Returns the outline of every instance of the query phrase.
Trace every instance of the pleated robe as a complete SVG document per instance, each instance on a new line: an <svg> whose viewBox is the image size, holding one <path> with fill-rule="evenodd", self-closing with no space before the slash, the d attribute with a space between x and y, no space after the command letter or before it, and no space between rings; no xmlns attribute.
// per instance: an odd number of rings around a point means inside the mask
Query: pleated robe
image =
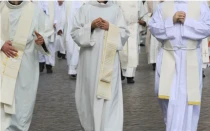
<svg viewBox="0 0 210 131"><path fill-rule="evenodd" d="M49 43L47 41L47 37L48 37L53 33L53 29L48 32L45 31L45 17L46 19L44 12L42 11L34 4L35 8L33 16L32 24L29 33L27 42L23 56L19 72L17 78L15 89L15 110L16 114L12 115L8 114L4 112L4 107L1 103L1 131L28 131L32 118L38 85L39 77L39 66L38 51L40 51L44 54L48 54L45 52L43 52L42 47L35 44L35 40L36 38L34 34L34 30L41 34L44 38L45 39L45 43ZM17 27L22 11L23 7L29 2L24 1L19 5L12 5L8 2L4 2L6 3L5 8L9 8L10 12L9 13L9 31L3 33L8 33L11 41L14 37ZM2 47L5 41L1 40L0 47ZM0 93L4 93L5 92L0 92ZM6 21L8 20L3 20Z"/></svg>
<svg viewBox="0 0 210 131"><path fill-rule="evenodd" d="M65 30L66 18L66 6L67 2L63 2L63 4L59 6L58 1L56 1L55 4L55 18L56 30L55 28L56 32L55 48L55 52L58 51L63 54L66 54L65 36L65 32L64 34ZM63 33L62 35L57 35L57 34L60 29Z"/></svg>
<svg viewBox="0 0 210 131"><path fill-rule="evenodd" d="M69 75L72 75L77 74L77 69L79 57L79 52L80 48L79 47L73 40L70 34L72 28L74 17L76 13L82 5L85 2L79 1L72 1L71 4L71 6L69 10L68 21L68 25L66 39L67 58L68 72Z"/></svg>
<svg viewBox="0 0 210 131"><path fill-rule="evenodd" d="M160 49L160 45L161 45L159 41L152 35L151 34L149 30L147 31L146 44L146 48L148 56L148 64L151 64L156 63L157 56ZM146 9L149 13L148 15L147 24L148 24L151 18L151 13L154 13L157 7L160 2L158 1L147 1L146 4L147 4Z"/></svg>
<svg viewBox="0 0 210 131"><path fill-rule="evenodd" d="M53 33L48 39L49 44L48 45L48 50L49 48L51 55L49 56L47 55L43 55L40 51L39 56L39 62L44 63L46 63L48 65L55 66L55 41L54 43L55 39L55 33ZM46 21L46 25L47 23L49 28L53 28L54 21L55 17L54 18L55 10L55 4L53 5L54 7L51 7L50 2L54 3L56 2L52 1L37 1L33 3L38 3L38 7L44 11L46 15L47 18L48 16L50 21ZM50 11L52 10L54 9L54 11Z"/></svg>
<svg viewBox="0 0 210 131"><path fill-rule="evenodd" d="M76 96L76 105L80 120L81 124L85 131L123 131L123 110L122 87L120 69L119 52L123 47L129 36L129 32L126 27L126 24L121 11L119 7L108 1L106 4L101 4L96 1L94 1L86 4L81 7L74 18L74 22L71 33L72 37L75 42L80 48L80 54L79 59L78 72L75 98ZM119 43L117 43L117 53L114 64L113 71L112 81L111 85L112 93L112 97L110 100L98 99L96 95L97 90L98 86L100 66L101 62L102 50L103 44L104 30L96 29L91 33L91 25L92 21L100 17L106 20L111 24L118 26L120 29L120 34Z"/></svg>
<svg viewBox="0 0 210 131"><path fill-rule="evenodd" d="M199 89L202 96L202 89L203 85L202 80L202 61L200 43L201 45L201 40L209 36L210 34L210 17L209 8L206 2L200 2L200 16L199 20L195 20L187 17L188 15L188 2L193 2L188 0L180 1L175 1L174 8L175 12L182 11L186 12L186 17L184 25L178 23L174 24L172 17L165 20L163 20L161 12L162 12L162 4L159 5L150 22L149 27L151 32L158 40L162 42L169 39L172 46L186 46L189 39L196 40L198 45L197 52L198 60L194 60L199 62ZM200 106L196 105L188 105L187 95L187 91L186 56L186 50L178 50L174 52L175 59L176 67L175 65L176 70L172 84L171 89L170 95L170 99L168 100L159 99L159 103L163 112L164 116L164 120L166 125L166 131L197 131L197 129L200 113ZM158 98L158 96L160 75L160 71L162 63L163 53L163 49L161 48L158 54L157 59L157 65L155 85L155 93Z"/></svg>

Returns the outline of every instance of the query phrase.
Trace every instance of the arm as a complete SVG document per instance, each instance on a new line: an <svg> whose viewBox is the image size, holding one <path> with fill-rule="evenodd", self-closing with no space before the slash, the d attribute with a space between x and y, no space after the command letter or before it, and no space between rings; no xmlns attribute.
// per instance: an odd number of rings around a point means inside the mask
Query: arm
<svg viewBox="0 0 210 131"><path fill-rule="evenodd" d="M173 17L169 18L168 18L165 20L164 21L160 12L160 4L157 9L153 15L151 21L149 23L149 29L150 31L157 39L162 40L174 39L175 38L173 34L175 31L175 27L173 23Z"/></svg>
<svg viewBox="0 0 210 131"><path fill-rule="evenodd" d="M123 48L123 47L127 41L129 37L130 33L128 29L127 30L127 26L125 20L123 16L123 14L120 8L119 9L120 11L119 12L117 20L118 20L117 25L120 29L120 34L119 43L117 47L117 50L122 50Z"/></svg>
<svg viewBox="0 0 210 131"><path fill-rule="evenodd" d="M80 47L90 47L94 45L95 44L94 41L91 41L91 35L92 37L91 28L91 23L85 23L85 16L86 18L84 11L83 13L83 8L85 7L81 7L77 12L74 18L73 26L72 27L71 34L72 38L76 44Z"/></svg>
<svg viewBox="0 0 210 131"><path fill-rule="evenodd" d="M199 20L197 20L189 18L186 15L186 19L185 22L183 26L183 33L182 35L183 37L195 40L200 40L205 38L209 36L210 36L210 13L208 5L203 2L202 4L201 2L201 16Z"/></svg>

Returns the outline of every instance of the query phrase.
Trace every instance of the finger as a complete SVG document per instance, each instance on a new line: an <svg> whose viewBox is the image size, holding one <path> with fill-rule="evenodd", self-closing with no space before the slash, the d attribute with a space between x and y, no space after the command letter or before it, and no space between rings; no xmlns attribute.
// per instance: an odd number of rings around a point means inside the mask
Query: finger
<svg viewBox="0 0 210 131"><path fill-rule="evenodd" d="M12 51L17 53L19 51L17 50L13 47L9 49L12 50Z"/></svg>
<svg viewBox="0 0 210 131"><path fill-rule="evenodd" d="M184 19L186 17L180 16L182 17L178 17L178 19Z"/></svg>
<svg viewBox="0 0 210 131"><path fill-rule="evenodd" d="M44 41L43 40L39 40L38 43L43 43Z"/></svg>
<svg viewBox="0 0 210 131"><path fill-rule="evenodd" d="M8 53L4 52L4 54L8 57L10 57Z"/></svg>
<svg viewBox="0 0 210 131"><path fill-rule="evenodd" d="M101 22L98 22L95 24L100 26L101 24Z"/></svg>
<svg viewBox="0 0 210 131"><path fill-rule="evenodd" d="M12 42L11 41L7 41L7 44L12 45Z"/></svg>
<svg viewBox="0 0 210 131"><path fill-rule="evenodd" d="M10 57L14 58L15 57L12 53L8 52L7 53L9 56Z"/></svg>
<svg viewBox="0 0 210 131"><path fill-rule="evenodd" d="M11 50L9 50L9 52L14 58L17 54L17 53Z"/></svg>
<svg viewBox="0 0 210 131"><path fill-rule="evenodd" d="M34 32L37 37L40 36L41 36L38 32L34 31Z"/></svg>

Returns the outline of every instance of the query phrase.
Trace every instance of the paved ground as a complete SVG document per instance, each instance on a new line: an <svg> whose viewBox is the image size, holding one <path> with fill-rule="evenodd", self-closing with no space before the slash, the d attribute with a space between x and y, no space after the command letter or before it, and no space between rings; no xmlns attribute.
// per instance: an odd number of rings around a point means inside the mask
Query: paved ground
<svg viewBox="0 0 210 131"><path fill-rule="evenodd" d="M75 105L74 92L75 94L75 81L70 79L67 73L67 68L65 60L59 60L56 66L52 75L49 75L45 73L41 74L34 114L31 126L30 131L81 131L81 129ZM135 79L136 83L132 85L128 85L124 80L123 84L124 104L124 112L125 116L124 121L124 131L164 131L163 118L158 104L156 99L154 95L154 73L151 66L147 65L146 54L142 51L140 58L140 65L138 68ZM206 70L207 77L204 80L203 100L200 120L199 127L198 131L210 131L210 79L210 69Z"/></svg>

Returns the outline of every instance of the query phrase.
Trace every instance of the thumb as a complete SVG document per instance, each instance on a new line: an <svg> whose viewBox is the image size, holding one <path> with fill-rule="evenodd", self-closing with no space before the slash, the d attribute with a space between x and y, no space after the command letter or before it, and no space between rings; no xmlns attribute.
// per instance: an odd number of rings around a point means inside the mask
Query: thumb
<svg viewBox="0 0 210 131"><path fill-rule="evenodd" d="M37 37L41 35L36 31L34 31L34 32Z"/></svg>

